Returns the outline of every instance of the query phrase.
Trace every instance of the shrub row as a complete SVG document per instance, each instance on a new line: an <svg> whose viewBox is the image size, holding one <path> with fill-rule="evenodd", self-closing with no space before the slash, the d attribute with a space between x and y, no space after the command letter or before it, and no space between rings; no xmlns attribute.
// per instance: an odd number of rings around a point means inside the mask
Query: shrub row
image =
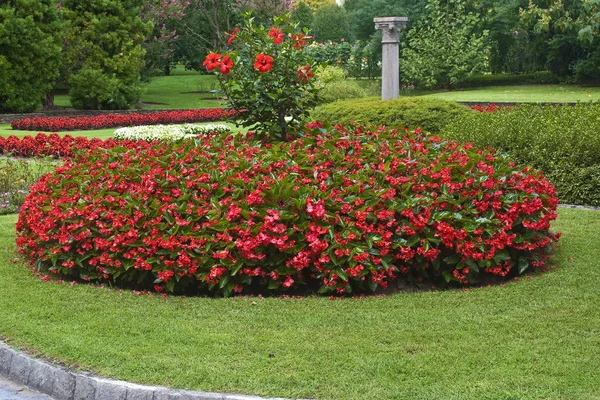
<svg viewBox="0 0 600 400"><path fill-rule="evenodd" d="M305 285L322 293L351 293L377 290L398 278L470 284L486 276L514 276L529 269L543 268L557 236L548 229L556 214L557 201L553 187L536 171L517 168L504 157L421 134L392 130L337 126L334 130L312 122L299 140L265 145L244 135L210 135L195 139L131 149L120 147L83 153L34 185L22 208L17 225L19 250L39 272L63 277L112 283L132 287L190 294L211 292L225 294L293 289Z"/></svg>
<svg viewBox="0 0 600 400"><path fill-rule="evenodd" d="M212 108L210 109L199 109L185 110L163 111L147 114L132 113L130 114L108 114L90 117L41 117L29 118L12 121L11 125L13 129L22 130L35 130L53 132L75 130L89 130L125 126L149 125L182 123L207 122L223 120L233 115L235 113L219 108Z"/></svg>
<svg viewBox="0 0 600 400"><path fill-rule="evenodd" d="M466 80L457 85L458 87L463 88L477 87L498 86L537 84L549 84L560 83L560 79L550 71L539 71L537 72L522 74L491 74L471 76Z"/></svg>
<svg viewBox="0 0 600 400"><path fill-rule="evenodd" d="M138 147L148 147L149 143L140 141L124 140L117 141L113 139L108 139L104 140L96 138L89 139L86 137L79 136L75 137L68 135L62 137L55 133L51 134L39 133L34 137L28 135L22 138L12 135L7 138L0 136L0 154L24 157L51 156L56 157L71 157L79 150L83 150L90 151L99 148L109 149L118 146L129 148Z"/></svg>
<svg viewBox="0 0 600 400"><path fill-rule="evenodd" d="M169 140L179 140L185 138L212 133L226 133L232 131L227 125L221 124L198 125L190 124L184 124L182 125L146 125L122 128L115 130L114 135L115 139L120 140L142 140L146 141Z"/></svg>
<svg viewBox="0 0 600 400"><path fill-rule="evenodd" d="M341 101L317 107L311 115L313 119L345 124L351 121L396 127L414 129L419 128L431 132L438 132L455 117L473 112L468 107L460 105L454 102L431 98L422 98L413 97L409 98L400 98L392 100L383 101L378 98L369 98Z"/></svg>
<svg viewBox="0 0 600 400"><path fill-rule="evenodd" d="M514 160L522 164L528 164L543 171L548 179L555 185L561 202L585 205L600 206L600 103L573 106L552 106L524 105L492 113L470 113L459 116L442 131L442 136L465 142L471 142L480 148L491 147L510 153Z"/></svg>

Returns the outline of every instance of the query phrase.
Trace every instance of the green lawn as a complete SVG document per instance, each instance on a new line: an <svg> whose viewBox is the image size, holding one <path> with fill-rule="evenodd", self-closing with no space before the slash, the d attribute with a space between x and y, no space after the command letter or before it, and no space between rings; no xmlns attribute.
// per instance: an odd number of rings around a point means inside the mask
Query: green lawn
<svg viewBox="0 0 600 400"><path fill-rule="evenodd" d="M216 98L214 94L205 92L219 88L215 75L203 75L195 71L186 71L181 67L173 68L173 73L169 76L160 76L152 78L150 82L142 85L142 91L141 102L146 104L142 108L149 109L180 109L203 108L223 107L224 103ZM69 107L71 106L68 95L55 95L55 105Z"/></svg>
<svg viewBox="0 0 600 400"><path fill-rule="evenodd" d="M435 97L453 101L476 102L567 102L590 101L596 101L600 100L600 87L586 87L571 85L548 84L546 85L495 86L489 87L436 92L432 93L420 94L426 97Z"/></svg>
<svg viewBox="0 0 600 400"><path fill-rule="evenodd" d="M59 135L63 136L67 134L74 136L85 136L89 138L94 138L107 139L113 137L113 132L118 128L109 128L107 129L79 131L70 131L58 132ZM8 137L9 136L14 135L18 137L23 137L27 135L35 136L40 131L33 131L13 130L9 124L0 124L0 136ZM227 122L209 122L207 123L199 123L196 125L217 124L224 124L231 127L234 132L242 131L246 133L247 129L241 128L236 128L235 124Z"/></svg>
<svg viewBox="0 0 600 400"><path fill-rule="evenodd" d="M13 345L113 378L184 388L274 396L331 399L600 399L600 242L600 213L589 211L562 209L553 228L563 232L562 245L555 259L557 268L545 274L499 286L478 289L406 293L385 297L331 301L319 296L303 300L243 298L226 299L137 296L129 292L81 285L46 283L36 278L18 261L14 263L14 216L0 217L0 333Z"/></svg>

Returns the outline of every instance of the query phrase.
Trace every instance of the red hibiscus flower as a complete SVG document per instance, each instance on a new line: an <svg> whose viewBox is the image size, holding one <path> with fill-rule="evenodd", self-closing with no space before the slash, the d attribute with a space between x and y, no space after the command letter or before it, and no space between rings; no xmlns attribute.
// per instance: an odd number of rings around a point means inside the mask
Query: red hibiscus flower
<svg viewBox="0 0 600 400"><path fill-rule="evenodd" d="M229 73L230 70L234 65L233 61L230 59L230 55L225 55L221 61L220 68L221 73L225 75Z"/></svg>
<svg viewBox="0 0 600 400"><path fill-rule="evenodd" d="M261 53L256 56L256 61L254 64L254 68L258 70L260 73L264 73L272 70L272 63L274 59L270 56Z"/></svg>
<svg viewBox="0 0 600 400"><path fill-rule="evenodd" d="M227 43L228 45L232 45L231 44L236 37L237 32L240 30L237 26L230 35L226 32L224 33L227 35L229 35L229 37Z"/></svg>
<svg viewBox="0 0 600 400"><path fill-rule="evenodd" d="M297 33L299 34L292 35L293 47L297 50L301 50L304 45L305 47L306 43L306 39L310 39L310 37L306 36L302 33Z"/></svg>
<svg viewBox="0 0 600 400"><path fill-rule="evenodd" d="M221 54L215 53L209 53L206 58L202 65L208 69L206 70L211 71L219 67L220 63Z"/></svg>
<svg viewBox="0 0 600 400"><path fill-rule="evenodd" d="M282 31L276 28L270 28L269 32L268 37L273 39L273 43L277 45L282 43L284 38L284 35Z"/></svg>
<svg viewBox="0 0 600 400"><path fill-rule="evenodd" d="M301 82L308 82L314 75L314 73L310 72L311 68L311 66L310 65L306 65L298 70L298 77Z"/></svg>

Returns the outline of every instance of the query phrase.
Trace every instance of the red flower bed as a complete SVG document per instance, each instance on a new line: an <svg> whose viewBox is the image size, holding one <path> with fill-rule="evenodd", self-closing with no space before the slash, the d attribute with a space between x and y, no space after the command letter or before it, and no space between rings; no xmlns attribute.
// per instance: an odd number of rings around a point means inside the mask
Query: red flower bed
<svg viewBox="0 0 600 400"><path fill-rule="evenodd" d="M38 272L78 279L105 282L131 287L190 294L213 292L227 294L268 290L288 290L305 284L321 292L351 293L372 291L398 278L470 285L487 275L507 277L544 267L558 235L549 231L558 203L554 189L538 171L518 168L503 156L417 133L337 127L329 130L314 122L301 138L291 142L266 145L241 135L204 137L200 145L187 142L82 153L34 185L19 214L17 243L20 251Z"/></svg>
<svg viewBox="0 0 600 400"><path fill-rule="evenodd" d="M35 137L27 136L20 138L12 135L6 138L0 136L0 154L9 154L14 156L27 157L44 156L67 157L72 157L77 150L93 150L98 148L111 149L118 146L128 148L136 148L134 147L147 148L153 144L142 141L121 140L117 141L110 139L103 140L96 138L89 139L85 137L66 135L62 137L55 133L51 134L38 133Z"/></svg>
<svg viewBox="0 0 600 400"><path fill-rule="evenodd" d="M157 112L149 114L140 114L136 113L126 114L111 114L89 117L38 117L12 121L11 125L13 129L22 130L36 130L52 132L75 130L90 130L124 126L167 124L218 121L223 120L233 115L233 111L229 111L219 108L212 108L210 109L204 109L165 111Z"/></svg>
<svg viewBox="0 0 600 400"><path fill-rule="evenodd" d="M485 112L489 113L505 109L509 109L513 107L509 106L505 106L501 107L496 104L489 104L486 106L476 105L472 105L468 107L472 109L479 112Z"/></svg>

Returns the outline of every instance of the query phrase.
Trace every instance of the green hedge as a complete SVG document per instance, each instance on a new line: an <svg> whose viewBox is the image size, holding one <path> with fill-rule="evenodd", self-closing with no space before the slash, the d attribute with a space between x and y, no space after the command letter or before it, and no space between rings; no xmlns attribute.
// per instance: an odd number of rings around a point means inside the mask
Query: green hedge
<svg viewBox="0 0 600 400"><path fill-rule="evenodd" d="M567 203L600 206L600 102L591 104L580 104L574 107L568 106L551 106L525 105L493 113L471 113L463 115L451 122L442 132L442 136L465 142L470 142L479 147L491 147L510 153L516 161L539 168L556 187L561 203Z"/></svg>
<svg viewBox="0 0 600 400"><path fill-rule="evenodd" d="M522 74L496 74L476 75L471 77L456 86L460 88L468 88L492 86L522 85L533 84L551 84L560 83L560 79L549 71L539 71L534 73Z"/></svg>
<svg viewBox="0 0 600 400"><path fill-rule="evenodd" d="M431 132L438 132L452 120L459 115L471 114L476 113L467 107L454 102L431 98L420 98L412 97L383 101L378 98L369 98L341 101L317 107L311 114L311 118L318 121L327 121L331 123L347 123L351 121L396 127L407 127L411 129L419 128Z"/></svg>

